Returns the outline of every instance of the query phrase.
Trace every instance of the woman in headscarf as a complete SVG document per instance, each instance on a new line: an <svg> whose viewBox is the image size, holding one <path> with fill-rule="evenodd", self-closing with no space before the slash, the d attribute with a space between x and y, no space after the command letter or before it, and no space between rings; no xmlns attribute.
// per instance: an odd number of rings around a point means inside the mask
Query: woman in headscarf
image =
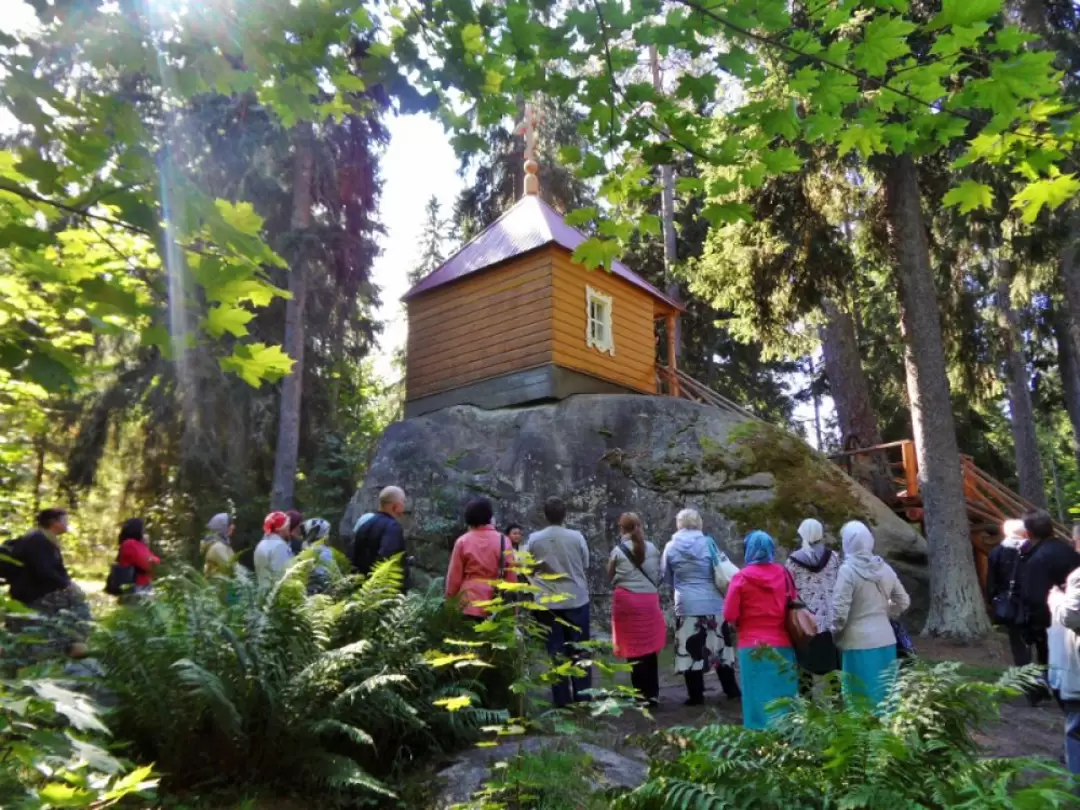
<svg viewBox="0 0 1080 810"><path fill-rule="evenodd" d="M666 645L667 627L659 600L660 565L661 555L655 545L646 539L639 515L625 512L619 519L620 540L611 551L607 574L614 588L612 607L612 637L614 654L632 664L631 684L652 707L657 705L660 691L657 653Z"/></svg>
<svg viewBox="0 0 1080 810"><path fill-rule="evenodd" d="M319 518L314 518L303 521L301 525L302 550L306 550L319 543L316 554L318 560L310 572L307 589L309 594L321 593L328 589L331 582L331 574L327 566L334 564L333 552L327 543L330 531L330 525L327 520Z"/></svg>
<svg viewBox="0 0 1080 810"><path fill-rule="evenodd" d="M833 595L841 559L824 543L824 528L818 520L810 518L801 523L797 531L802 546L788 557L785 566L792 577L799 597L808 610L813 614L818 628L826 632L833 624ZM800 663L820 674L838 669L840 665L835 646L826 637L824 646L819 650L814 650L812 644L813 666L800 656ZM801 682L804 688L812 686L812 678L805 670ZM828 661L820 660L827 651Z"/></svg>
<svg viewBox="0 0 1080 810"><path fill-rule="evenodd" d="M213 516L207 524L208 532L201 545L204 558L206 576L217 574L227 575L230 571L233 552L230 539L235 527L228 513L220 513Z"/></svg>
<svg viewBox="0 0 1080 810"><path fill-rule="evenodd" d="M702 532L703 521L695 509L683 509L676 517L677 530L663 550L661 561L661 579L673 588L675 596L675 670L684 675L688 696L685 705L702 705L704 701L704 674L715 668L725 694L732 699L741 696L734 669L734 654L730 629L723 623L724 598L714 583L712 562L716 543Z"/></svg>
<svg viewBox="0 0 1080 810"><path fill-rule="evenodd" d="M853 702L864 702L876 708L883 701L889 690L896 671L897 639L889 619L902 613L910 606L910 599L894 570L880 557L873 554L874 538L869 529L861 522L853 521L842 526L841 532L844 560L839 571L834 596L834 634L842 655L842 687L846 700Z"/></svg>
<svg viewBox="0 0 1080 810"><path fill-rule="evenodd" d="M281 577L293 556L287 539L290 535L289 517L284 513L279 511L268 514L264 521L264 536L256 546L254 554L255 577L260 585L269 585Z"/></svg>
<svg viewBox="0 0 1080 810"><path fill-rule="evenodd" d="M152 589L153 567L160 563L160 558L153 554L145 540L144 533L144 521L140 518L131 518L123 523L119 535L119 549L116 561L118 565L134 568L135 574L133 593L138 594L148 593Z"/></svg>
<svg viewBox="0 0 1080 810"><path fill-rule="evenodd" d="M1021 568L1020 552L1028 536L1022 519L1006 520L1002 525L1003 540L990 552L988 563L986 592L991 604L991 615L995 622L1006 627L1015 666L1025 666L1033 661L1020 608L1021 595L1018 580Z"/></svg>
<svg viewBox="0 0 1080 810"><path fill-rule="evenodd" d="M790 575L782 566L774 562L776 545L770 535L762 531L753 531L744 540L746 566L733 577L725 602L724 619L736 627L740 673L743 690L742 701L744 728L764 729L780 715L776 712L767 711L768 704L778 699L796 697L798 689L797 668L793 646L785 625L788 599L795 594Z"/></svg>

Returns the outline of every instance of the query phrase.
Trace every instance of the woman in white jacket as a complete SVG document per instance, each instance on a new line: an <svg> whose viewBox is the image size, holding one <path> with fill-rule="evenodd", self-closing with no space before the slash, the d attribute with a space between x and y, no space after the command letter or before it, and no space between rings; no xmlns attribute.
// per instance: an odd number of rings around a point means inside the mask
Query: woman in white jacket
<svg viewBox="0 0 1080 810"><path fill-rule="evenodd" d="M880 557L872 554L874 542L871 532L862 522L852 521L842 527L841 532L844 560L838 573L833 599L834 617L833 632L842 654L842 686L846 700L858 702L863 701L876 708L887 694L896 670L896 637L889 620L898 616L910 607L910 599L894 570Z"/></svg>

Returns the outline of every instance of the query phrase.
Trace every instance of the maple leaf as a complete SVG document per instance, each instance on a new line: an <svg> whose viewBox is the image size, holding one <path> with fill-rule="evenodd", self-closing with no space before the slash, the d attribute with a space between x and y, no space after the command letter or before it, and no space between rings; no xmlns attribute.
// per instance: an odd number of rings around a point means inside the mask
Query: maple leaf
<svg viewBox="0 0 1080 810"><path fill-rule="evenodd" d="M214 337L220 337L227 332L237 337L244 337L249 333L245 325L255 316L252 312L236 306L223 305L211 307L207 314L204 323L207 332Z"/></svg>
<svg viewBox="0 0 1080 810"><path fill-rule="evenodd" d="M838 154L843 157L853 149L857 150L862 157L867 158L876 153L885 152L884 130L880 124L852 124L840 134L838 142Z"/></svg>
<svg viewBox="0 0 1080 810"><path fill-rule="evenodd" d="M1023 222L1030 224L1035 221L1043 207L1057 208L1063 203L1080 192L1080 183L1073 174L1063 174L1053 178L1032 182L1026 186L1012 198L1013 207L1021 210Z"/></svg>
<svg viewBox="0 0 1080 810"><path fill-rule="evenodd" d="M619 243L613 240L593 237L578 245L575 249L572 256L573 261L591 270L600 267L608 269L619 254L620 250Z"/></svg>
<svg viewBox="0 0 1080 810"><path fill-rule="evenodd" d="M263 381L274 382L291 372L294 361L278 346L269 346L264 343L237 344L232 355L221 359L219 363L223 371L235 373L251 386L258 388Z"/></svg>
<svg viewBox="0 0 1080 810"><path fill-rule="evenodd" d="M917 26L897 16L885 15L874 18L864 29L863 41L854 48L853 55L855 65L872 76L883 76L887 71L889 62L906 55L911 52L906 39Z"/></svg>
<svg viewBox="0 0 1080 810"><path fill-rule="evenodd" d="M762 152L759 157L771 174L778 174L799 171L803 165L803 161L792 148L783 147L775 150Z"/></svg>
<svg viewBox="0 0 1080 810"><path fill-rule="evenodd" d="M948 207L959 206L960 213L965 214L977 209L991 209L993 201L993 193L990 186L971 180L964 180L958 185L949 190L943 200L943 206Z"/></svg>
<svg viewBox="0 0 1080 810"><path fill-rule="evenodd" d="M935 30L948 26L969 26L975 23L985 22L1001 12L1003 0L943 0L941 12L932 19L929 25L929 30Z"/></svg>
<svg viewBox="0 0 1080 810"><path fill-rule="evenodd" d="M751 221L753 217L753 212L749 205L743 203L731 202L729 203L711 203L703 209L702 214L710 223L714 227L719 227L724 224L734 223L740 221Z"/></svg>

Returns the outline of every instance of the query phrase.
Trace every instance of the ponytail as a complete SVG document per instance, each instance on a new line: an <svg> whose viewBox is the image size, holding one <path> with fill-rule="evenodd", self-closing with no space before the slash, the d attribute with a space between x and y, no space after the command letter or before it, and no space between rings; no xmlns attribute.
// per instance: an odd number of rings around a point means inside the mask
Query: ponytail
<svg viewBox="0 0 1080 810"><path fill-rule="evenodd" d="M646 540L639 516L634 513L624 513L619 520L619 528L621 533L631 539L632 547L632 556L637 565L643 565L646 558Z"/></svg>

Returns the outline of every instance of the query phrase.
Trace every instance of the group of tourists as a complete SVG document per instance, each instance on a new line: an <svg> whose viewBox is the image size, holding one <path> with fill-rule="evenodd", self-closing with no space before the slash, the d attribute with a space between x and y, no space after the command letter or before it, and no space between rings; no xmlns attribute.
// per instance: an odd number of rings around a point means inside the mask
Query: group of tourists
<svg viewBox="0 0 1080 810"><path fill-rule="evenodd" d="M688 705L703 705L706 673L714 671L727 698L741 699L745 726L764 729L771 720L766 708L779 698L797 696L801 673L806 684L815 676L840 669L846 698L880 705L896 667L899 648L893 621L909 607L910 599L894 570L873 552L874 538L864 523L850 522L841 529L843 559L825 545L823 524L810 518L799 527L800 548L782 566L776 562L776 543L765 531L753 531L744 540L745 567L740 571L705 533L699 512L684 508L676 517L676 530L662 552L646 538L639 516L627 512L618 519L619 537L608 558L607 577L613 588L611 613L613 651L632 665L631 682L641 698L654 707L660 699L659 654L668 643L668 626L659 597L662 583L674 591L674 665L685 681ZM581 533L565 526L566 506L558 497L546 500L543 511L548 525L520 541L524 531L518 523L497 530L491 501L478 497L464 509L468 531L455 541L446 579L446 596L460 598L464 615L483 621L498 580L516 581L519 559L526 558L536 600L548 609L528 613L548 626L547 647L552 656L582 658L581 642L590 640L589 546ZM587 699L592 675L585 666L578 675L552 685L552 698L556 707ZM788 627L791 610L806 610L818 632L808 639L793 639Z"/></svg>
<svg viewBox="0 0 1080 810"><path fill-rule="evenodd" d="M842 555L827 546L824 526L813 518L801 522L796 549L779 565L775 540L761 530L743 538L744 568L738 569L704 531L700 513L685 508L676 515L675 532L661 550L646 538L641 519L631 512L620 515L616 541L607 560L606 575L612 589L611 632L614 653L631 664L631 683L644 702L656 706L660 695L659 655L669 642L669 626L661 601L662 584L673 592L673 662L685 682L687 706L704 704L706 674L714 672L727 699L741 699L745 726L760 729L770 724L769 705L811 688L815 677L839 670L845 699L879 706L909 642L897 620L911 602L895 571L874 550L874 536L864 523L850 521L839 530ZM580 660L591 631L590 550L583 533L566 526L567 507L554 496L543 504L546 526L527 534L521 524L495 525L493 503L484 497L471 501L463 511L467 531L454 542L445 584L446 597L459 599L465 617L484 622L498 580L513 582L526 570L534 598L547 609L525 612L546 626L547 650L553 657ZM1044 511L1004 523L1005 540L990 555L988 594L996 621L1006 627L1017 666L1036 661L1048 676L1029 696L1033 704L1052 692L1066 711L1067 762L1080 773L1080 525L1074 534L1075 548L1054 539L1054 524ZM66 512L48 508L38 515L36 529L0 548L0 578L9 583L11 596L34 611L8 620L8 628L40 637L40 651L84 657L90 614L86 599L66 570L58 539L69 530ZM295 556L312 547L317 552L308 592L322 590L333 554L327 545L331 524L293 510L266 515L261 539L247 556L233 549L234 521L225 511L211 517L201 548L207 574L228 574L236 564L245 565L264 586L282 576ZM346 552L354 570L367 575L379 561L400 557L407 584L410 564L401 519L407 505L404 490L390 485L380 493L377 511L365 514L354 524ZM110 579L125 582L124 593L137 599L151 593L159 558L150 549L141 517L123 522ZM552 684L552 700L557 707L589 699L591 669L581 665L574 676Z"/></svg>
<svg viewBox="0 0 1080 810"><path fill-rule="evenodd" d="M1003 524L1004 539L990 554L987 575L987 592L994 621L1006 628L1014 661L1017 667L1035 663L1044 674L1040 682L1029 689L1026 697L1033 706L1053 695L1065 713L1065 763L1073 774L1080 774L1080 523L1073 528L1071 545L1056 538L1053 521L1047 512L1039 510Z"/></svg>

